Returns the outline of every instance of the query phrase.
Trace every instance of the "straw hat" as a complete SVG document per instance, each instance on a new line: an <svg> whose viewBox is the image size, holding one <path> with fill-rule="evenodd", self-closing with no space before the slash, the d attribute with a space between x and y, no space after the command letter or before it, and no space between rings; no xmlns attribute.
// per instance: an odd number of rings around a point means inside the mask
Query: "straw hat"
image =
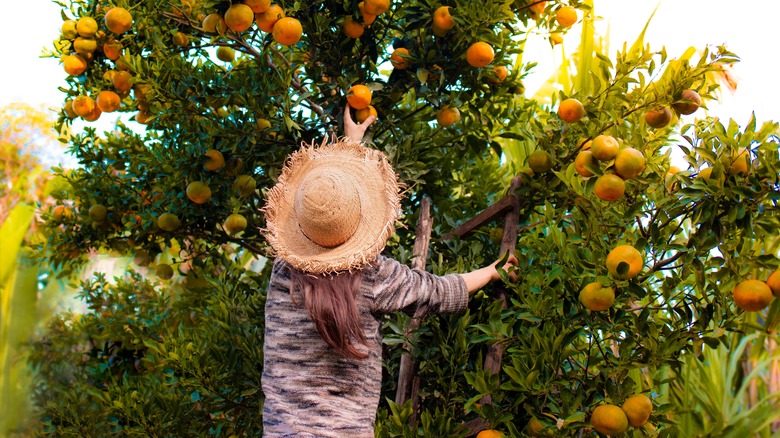
<svg viewBox="0 0 780 438"><path fill-rule="evenodd" d="M399 183L385 155L379 151L367 148L346 138L326 146L324 142L320 147L304 145L290 156L275 186L269 190L265 207L266 223L265 236L277 256L301 271L317 274L357 269L372 261L384 248L387 240L393 232L400 204Z"/></svg>

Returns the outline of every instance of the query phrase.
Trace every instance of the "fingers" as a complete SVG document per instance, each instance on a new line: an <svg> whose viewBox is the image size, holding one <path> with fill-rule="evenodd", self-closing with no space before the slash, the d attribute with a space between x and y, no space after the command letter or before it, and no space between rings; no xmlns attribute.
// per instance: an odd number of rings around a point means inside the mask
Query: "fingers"
<svg viewBox="0 0 780 438"><path fill-rule="evenodd" d="M368 127L369 126L376 120L376 116L370 115L372 116L367 117L359 126L365 131Z"/></svg>
<svg viewBox="0 0 780 438"><path fill-rule="evenodd" d="M354 121L352 120L350 108L351 108L348 102L345 106L344 111L344 117L345 123L354 124Z"/></svg>

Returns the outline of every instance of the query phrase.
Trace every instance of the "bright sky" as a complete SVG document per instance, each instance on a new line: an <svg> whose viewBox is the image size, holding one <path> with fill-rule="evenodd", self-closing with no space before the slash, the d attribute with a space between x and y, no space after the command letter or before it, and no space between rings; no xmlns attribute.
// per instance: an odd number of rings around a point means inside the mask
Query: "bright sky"
<svg viewBox="0 0 780 438"><path fill-rule="evenodd" d="M780 120L780 89L776 77L780 65L775 46L778 40L776 33L777 19L780 14L780 2L760 0L739 4L731 0L662 0L659 8L648 29L645 39L654 51L665 45L669 57L677 57L691 46L699 48L724 44L743 59L733 70L739 80L738 91L732 96L725 92L720 103L710 103L709 114L725 119L734 118L739 125L744 125L754 110L759 121ZM22 20L7 20L0 28L0 40L6 42L5 59L13 60L5 64L0 92L0 106L19 101L54 109L62 104L63 96L56 88L64 85L65 74L57 60L39 57L43 47L52 47L52 41L58 38L61 21L59 7L50 0L25 0L5 3L4 8L5 17L23 17L35 10L36 26L34 31L30 30L29 22ZM603 17L596 30L604 36L609 26L611 56L626 40L630 45L634 41L657 4L657 0L595 0L596 15ZM541 34L537 41L527 44L526 60L534 59L540 64L524 84L531 93L553 72L560 60L559 48L553 50ZM565 41L567 53L571 53L579 42L576 26ZM103 115L100 127L110 128L113 118Z"/></svg>

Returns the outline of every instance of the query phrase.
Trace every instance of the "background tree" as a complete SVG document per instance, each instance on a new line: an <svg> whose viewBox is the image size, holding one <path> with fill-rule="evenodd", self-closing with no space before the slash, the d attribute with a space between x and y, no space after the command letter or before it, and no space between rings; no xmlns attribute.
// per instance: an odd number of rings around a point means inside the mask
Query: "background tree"
<svg viewBox="0 0 780 438"><path fill-rule="evenodd" d="M132 272L111 282L102 275L82 283L79 293L91 310L83 315L61 314L31 353L41 375L37 392L42 430L59 434L196 435L257 436L260 432L263 301L269 266L251 261L266 248L261 235L263 190L272 185L287 153L340 132L340 117L347 100L380 116L370 134L371 145L386 151L408 189L401 226L387 248L395 257L408 262L420 199L430 197L434 223L429 270L438 274L477 267L499 256L495 229L481 229L466 238L445 240L445 234L506 194L510 179L520 173L519 281L509 285L508 300L493 300L488 289L471 301L466 314L427 317L411 340L402 335L409 316L396 314L386 320L385 394L392 399L403 342L410 341L421 382L416 423L410 405L381 404L377 427L378 436L464 436L488 427L510 434L618 434L630 426L636 434L677 433L667 394L658 393L664 378L681 367L688 352L728 342L727 331L774 330L780 305L774 303L759 323L745 319L730 295L739 283L738 305L759 312L771 302L773 289L763 281L779 266L776 247L760 246L778 230L778 150L775 124L741 126L692 116L716 91L711 76L738 59L723 47L675 60L640 44L611 58L583 48L574 67L582 74L544 104L524 97L522 79L534 63L521 57L528 32L563 32L579 18L592 33L592 2L493 1L440 3L421 0L401 3L384 0L267 3L187 0L180 3L71 1L63 4L63 34L52 51L69 75L58 130L78 117L91 122L110 111L131 112L141 127L125 122L103 135L90 128L69 137L70 149L84 167L61 176L70 182L53 191L59 206L48 215L51 232L40 253L57 266L75 267L89 250L132 252L138 265L156 270L157 278ZM482 365L489 345L500 345L505 353L499 374ZM671 150L683 153L688 169L671 169Z"/></svg>

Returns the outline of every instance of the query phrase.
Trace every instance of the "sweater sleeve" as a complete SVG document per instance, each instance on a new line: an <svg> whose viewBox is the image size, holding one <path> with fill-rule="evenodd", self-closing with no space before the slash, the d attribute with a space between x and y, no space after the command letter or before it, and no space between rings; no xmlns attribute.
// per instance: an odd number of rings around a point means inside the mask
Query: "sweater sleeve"
<svg viewBox="0 0 780 438"><path fill-rule="evenodd" d="M461 311L466 308L468 300L468 292L465 282L459 274L448 274L444 276L438 276L422 270L412 269L393 259L379 256L375 274L373 278L371 311L383 313L401 310L410 314L415 313L419 315L430 312L441 313L452 313Z"/></svg>

